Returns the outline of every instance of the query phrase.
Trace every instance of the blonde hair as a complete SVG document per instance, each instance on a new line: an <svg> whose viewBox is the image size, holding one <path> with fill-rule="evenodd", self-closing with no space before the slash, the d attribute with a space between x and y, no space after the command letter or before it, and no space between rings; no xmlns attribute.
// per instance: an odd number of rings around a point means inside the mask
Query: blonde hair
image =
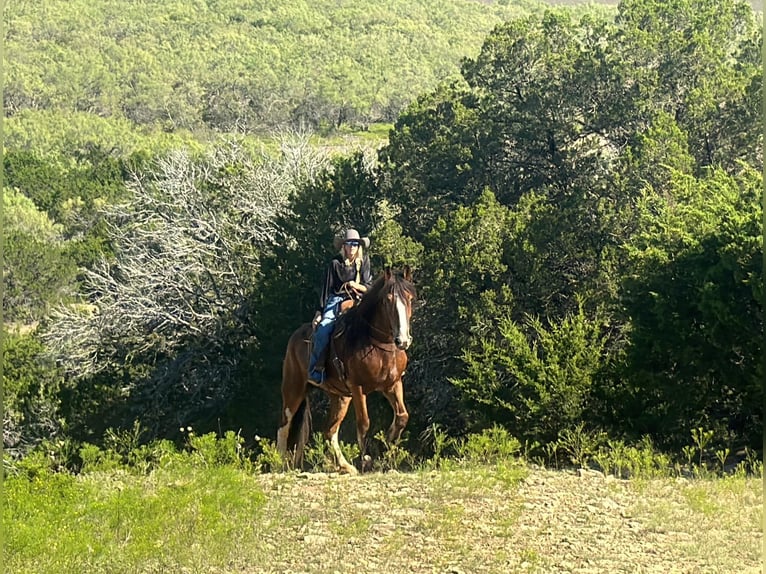
<svg viewBox="0 0 766 574"><path fill-rule="evenodd" d="M352 261L356 260L363 261L364 253L364 246L360 243L357 249L354 260L348 259L345 254L345 244L341 246L341 248L339 252L342 257L343 261L347 264L351 264Z"/></svg>

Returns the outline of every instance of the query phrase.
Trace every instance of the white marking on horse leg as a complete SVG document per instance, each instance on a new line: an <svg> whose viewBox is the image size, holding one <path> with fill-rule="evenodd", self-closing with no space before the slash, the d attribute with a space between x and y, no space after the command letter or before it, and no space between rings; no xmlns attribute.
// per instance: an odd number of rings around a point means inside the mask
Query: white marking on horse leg
<svg viewBox="0 0 766 574"><path fill-rule="evenodd" d="M409 323L407 317L405 304L402 302L401 298L397 298L396 307L398 318L399 327L398 338L403 349L407 349L411 343L411 338L409 332Z"/></svg>
<svg viewBox="0 0 766 574"><path fill-rule="evenodd" d="M340 471L350 474L357 474L357 469L346 460L340 448L338 437L338 430L331 437L330 443L334 458L337 466Z"/></svg>
<svg viewBox="0 0 766 574"><path fill-rule="evenodd" d="M284 412L286 423L278 429L277 438L277 444L278 452L283 455L287 452L287 441L290 427L293 415L289 408L285 408L285 412Z"/></svg>

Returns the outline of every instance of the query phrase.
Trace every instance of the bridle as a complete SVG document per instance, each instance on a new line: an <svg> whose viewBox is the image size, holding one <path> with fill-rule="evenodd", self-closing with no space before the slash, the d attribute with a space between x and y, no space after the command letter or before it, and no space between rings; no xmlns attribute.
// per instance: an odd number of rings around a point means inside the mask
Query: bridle
<svg viewBox="0 0 766 574"><path fill-rule="evenodd" d="M392 323L390 332L373 324L362 316L362 321L369 327L371 334L370 339L378 344L372 344L376 347L388 352L394 352L401 347L396 342ZM398 300L404 299L401 296L394 293L394 300L393 304L394 308L394 315L396 312L397 299Z"/></svg>

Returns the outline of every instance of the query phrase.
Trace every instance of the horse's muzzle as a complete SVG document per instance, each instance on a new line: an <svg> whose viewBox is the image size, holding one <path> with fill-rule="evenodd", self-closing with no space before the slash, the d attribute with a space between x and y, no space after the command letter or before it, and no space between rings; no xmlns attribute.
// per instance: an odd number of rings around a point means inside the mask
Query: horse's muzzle
<svg viewBox="0 0 766 574"><path fill-rule="evenodd" d="M394 340L396 347L402 350L407 350L409 347L411 343L411 339L410 338L406 338L396 337Z"/></svg>

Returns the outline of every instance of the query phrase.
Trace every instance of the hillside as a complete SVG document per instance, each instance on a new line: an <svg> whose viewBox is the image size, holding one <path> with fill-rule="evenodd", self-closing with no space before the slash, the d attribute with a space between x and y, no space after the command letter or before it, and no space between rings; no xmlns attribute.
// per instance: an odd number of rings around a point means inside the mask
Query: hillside
<svg viewBox="0 0 766 574"><path fill-rule="evenodd" d="M499 23L540 9L546 5L536 0L502 1L445 0L441 2L390 0L371 4L362 0L302 2L214 0L192 2L52 0L41 5L30 2L13 2L5 7L5 112L12 136L20 123L33 123L37 113L83 114L161 131L263 132L280 125L305 125L324 132L344 125L356 130L375 122L392 122L405 105L440 82L457 77L462 57L474 57L488 32Z"/></svg>
<svg viewBox="0 0 766 574"><path fill-rule="evenodd" d="M560 445L588 441L594 450L650 444L677 462L694 448L725 461L733 451L762 449L762 307L756 285L762 284L762 23L741 0L623 0L619 20L560 9L505 21L483 37L478 29L512 8L508 2L387 3L296 4L215 2L52 2L36 6L24 1L9 7L10 80L5 135L4 318L15 328L4 341L6 388L6 449L14 458L66 449L75 468L80 441L108 444L113 430L140 426L144 439L180 440L184 429L240 433L249 446L255 436L273 436L283 410L279 385L286 340L315 310L323 263L331 257L333 238L352 225L372 238L371 268L415 269L417 291L405 385L409 422L406 447L422 455L422 437L438 429L451 438L498 425L547 461ZM378 396L370 437L389 421L389 404ZM382 100L369 99L371 82L379 82ZM589 5L578 10L614 10L614 5ZM460 65L461 84L445 83ZM379 153L360 153L359 142ZM461 56L482 44L474 58Z"/></svg>

